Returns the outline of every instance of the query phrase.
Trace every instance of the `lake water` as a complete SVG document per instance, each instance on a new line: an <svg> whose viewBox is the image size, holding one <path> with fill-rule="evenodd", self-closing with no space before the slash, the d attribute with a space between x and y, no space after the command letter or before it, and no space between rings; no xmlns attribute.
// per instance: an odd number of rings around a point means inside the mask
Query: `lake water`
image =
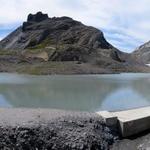
<svg viewBox="0 0 150 150"><path fill-rule="evenodd" d="M20 75L14 74L0 73L0 107L14 107L37 108L51 108L58 109L87 111L96 112L102 110L106 110L113 111L122 110L146 106L150 105L150 74L126 74L104 75L69 75L65 76L61 75L49 76L40 76Z"/></svg>

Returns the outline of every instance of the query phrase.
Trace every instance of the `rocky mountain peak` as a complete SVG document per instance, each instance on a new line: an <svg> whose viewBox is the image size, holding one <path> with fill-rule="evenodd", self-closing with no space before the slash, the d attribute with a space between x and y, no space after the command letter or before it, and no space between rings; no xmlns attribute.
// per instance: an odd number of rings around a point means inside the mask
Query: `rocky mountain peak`
<svg viewBox="0 0 150 150"><path fill-rule="evenodd" d="M28 17L27 22L40 22L44 20L48 19L48 14L43 14L42 12L38 12L35 14L29 14Z"/></svg>
<svg viewBox="0 0 150 150"><path fill-rule="evenodd" d="M33 24L36 24L48 19L49 19L48 14L45 14L41 12L37 12L36 14L29 14L27 18L27 22L23 22L22 29L22 31L26 31L27 27Z"/></svg>

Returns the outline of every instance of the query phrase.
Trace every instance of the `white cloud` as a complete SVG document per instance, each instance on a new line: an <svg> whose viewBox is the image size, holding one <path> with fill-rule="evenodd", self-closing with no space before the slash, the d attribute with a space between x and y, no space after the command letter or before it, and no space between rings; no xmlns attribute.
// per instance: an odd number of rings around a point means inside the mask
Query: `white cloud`
<svg viewBox="0 0 150 150"><path fill-rule="evenodd" d="M1 5L0 14L0 29L3 25L3 29L7 25L14 24L19 23L26 20L28 13L35 13L38 11L42 11L49 14L50 17L55 16L69 16L81 21L86 24L94 26L100 29L103 29L106 36L108 40L113 44L123 50L130 51L146 41L150 40L150 20L149 22L150 14L150 10L149 8L150 4L150 0L92 0L14 0L8 1L4 0L0 0ZM109 33L104 31L109 29Z"/></svg>

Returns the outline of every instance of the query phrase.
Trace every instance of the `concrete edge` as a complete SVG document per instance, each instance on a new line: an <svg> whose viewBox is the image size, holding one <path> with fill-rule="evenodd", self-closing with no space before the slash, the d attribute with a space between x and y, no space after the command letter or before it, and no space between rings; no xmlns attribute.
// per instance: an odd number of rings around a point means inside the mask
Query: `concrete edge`
<svg viewBox="0 0 150 150"><path fill-rule="evenodd" d="M116 126L118 121L118 120L117 116L115 116L111 113L107 111L99 111L101 112L96 112L96 114L100 115L103 119L103 120L106 124L108 126Z"/></svg>
<svg viewBox="0 0 150 150"><path fill-rule="evenodd" d="M115 112L101 111L96 113L101 116L108 127L109 126L116 126L118 130L122 136L123 137L127 137L135 135L150 129L150 107L142 107L142 108L127 110L125 111Z"/></svg>

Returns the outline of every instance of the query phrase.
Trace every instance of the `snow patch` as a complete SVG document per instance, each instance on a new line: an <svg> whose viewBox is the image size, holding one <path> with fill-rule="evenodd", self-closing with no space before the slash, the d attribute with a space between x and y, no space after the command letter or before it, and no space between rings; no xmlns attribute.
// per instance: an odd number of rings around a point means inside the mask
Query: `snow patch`
<svg viewBox="0 0 150 150"><path fill-rule="evenodd" d="M146 65L150 67L150 64L146 64Z"/></svg>

